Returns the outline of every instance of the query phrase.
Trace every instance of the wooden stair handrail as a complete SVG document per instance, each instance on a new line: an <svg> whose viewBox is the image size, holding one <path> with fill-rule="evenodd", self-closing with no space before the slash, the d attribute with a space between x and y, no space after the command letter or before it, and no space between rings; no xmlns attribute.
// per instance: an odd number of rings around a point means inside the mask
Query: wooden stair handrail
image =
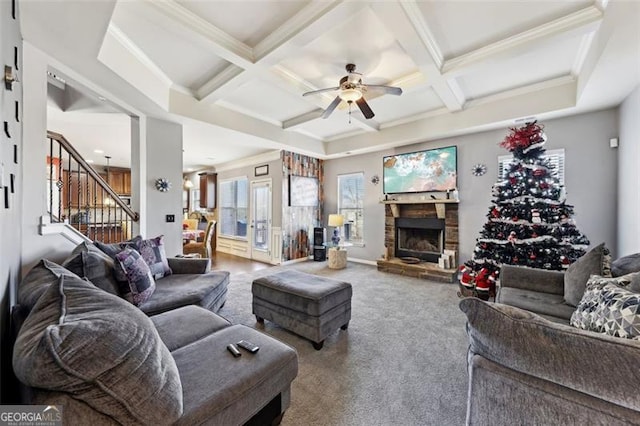
<svg viewBox="0 0 640 426"><path fill-rule="evenodd" d="M119 196L93 167L86 162L83 158L67 140L64 136L58 133L50 131L47 131L47 137L57 141L69 154L97 183L131 219L135 222L139 221L139 214L131 209L127 204L123 202Z"/></svg>

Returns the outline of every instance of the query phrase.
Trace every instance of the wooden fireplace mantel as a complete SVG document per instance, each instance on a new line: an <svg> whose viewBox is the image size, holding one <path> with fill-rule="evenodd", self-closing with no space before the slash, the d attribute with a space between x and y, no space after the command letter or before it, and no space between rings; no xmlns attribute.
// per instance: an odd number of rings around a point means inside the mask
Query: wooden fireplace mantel
<svg viewBox="0 0 640 426"><path fill-rule="evenodd" d="M391 211L394 218L400 217L400 210L399 205L406 204L434 204L435 206L437 216L440 220L445 218L446 204L458 204L460 200L452 199L411 199L409 200L381 200L380 203L390 205Z"/></svg>

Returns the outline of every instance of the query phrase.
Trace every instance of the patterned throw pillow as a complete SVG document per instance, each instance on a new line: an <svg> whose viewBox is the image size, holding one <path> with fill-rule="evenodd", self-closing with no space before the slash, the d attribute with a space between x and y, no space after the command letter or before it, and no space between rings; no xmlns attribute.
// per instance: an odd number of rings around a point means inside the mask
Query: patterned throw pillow
<svg viewBox="0 0 640 426"><path fill-rule="evenodd" d="M137 251L130 248L126 248L116 255L116 259L127 279L128 284L128 288L122 288L123 297L135 305L139 306L150 298L155 289L155 282L148 265Z"/></svg>
<svg viewBox="0 0 640 426"><path fill-rule="evenodd" d="M620 288L627 287L634 279L636 274L630 274L621 277L613 278L596 275L591 275L587 283L585 291L582 298L570 319L570 325L580 329L596 331L603 331L595 325L596 321L595 316L602 303L603 289L606 285L612 285Z"/></svg>
<svg viewBox="0 0 640 426"><path fill-rule="evenodd" d="M158 279L172 274L172 270L169 266L163 242L163 235L155 238L143 240L138 243L137 249L144 260L148 265L154 278Z"/></svg>
<svg viewBox="0 0 640 426"><path fill-rule="evenodd" d="M606 284L602 290L601 301L594 315L594 323L596 330L612 336L640 340L640 293L635 293L612 284Z"/></svg>
<svg viewBox="0 0 640 426"><path fill-rule="evenodd" d="M95 246L112 258L113 260L117 262L116 255L126 248L137 249L139 244L142 240L142 236L137 236L132 239L123 242L113 243L108 244L97 241L94 242ZM114 268L114 275L117 281L122 283L128 281L126 276L120 267L119 268Z"/></svg>

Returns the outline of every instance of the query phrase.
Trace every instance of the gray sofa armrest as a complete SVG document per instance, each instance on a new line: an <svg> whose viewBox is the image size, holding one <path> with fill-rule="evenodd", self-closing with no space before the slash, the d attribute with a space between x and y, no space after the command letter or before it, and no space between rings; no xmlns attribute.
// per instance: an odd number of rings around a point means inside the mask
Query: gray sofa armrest
<svg viewBox="0 0 640 426"><path fill-rule="evenodd" d="M467 317L467 331L470 343L470 353L479 355L507 368L560 385L632 410L640 411L640 394L638 390L640 371L637 366L640 355L640 341L609 336L548 321L535 314L513 307L496 303L489 303L473 298L466 298L458 304Z"/></svg>
<svg viewBox="0 0 640 426"><path fill-rule="evenodd" d="M211 261L210 259L196 258L168 258L169 266L174 274L202 274L206 273L210 271Z"/></svg>
<svg viewBox="0 0 640 426"><path fill-rule="evenodd" d="M502 265L500 273L500 287L510 287L517 288L545 293L564 295L564 272L532 268L522 266Z"/></svg>

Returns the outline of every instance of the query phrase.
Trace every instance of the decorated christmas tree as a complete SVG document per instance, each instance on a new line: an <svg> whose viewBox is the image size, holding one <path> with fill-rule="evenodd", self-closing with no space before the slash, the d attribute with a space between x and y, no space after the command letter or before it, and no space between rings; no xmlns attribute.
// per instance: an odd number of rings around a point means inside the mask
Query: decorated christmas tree
<svg viewBox="0 0 640 426"><path fill-rule="evenodd" d="M494 184L492 190L493 199L487 215L488 220L481 231L472 258L460 267L460 283L466 295L472 294L486 300L495 294L495 287L501 265L506 264L561 271L585 253L590 241L577 229L573 218L573 206L567 204L564 188L560 183L555 168L545 156L544 146L546 139L542 125L532 122L518 128L512 128L500 145L513 154L513 161L509 165L504 177Z"/></svg>

